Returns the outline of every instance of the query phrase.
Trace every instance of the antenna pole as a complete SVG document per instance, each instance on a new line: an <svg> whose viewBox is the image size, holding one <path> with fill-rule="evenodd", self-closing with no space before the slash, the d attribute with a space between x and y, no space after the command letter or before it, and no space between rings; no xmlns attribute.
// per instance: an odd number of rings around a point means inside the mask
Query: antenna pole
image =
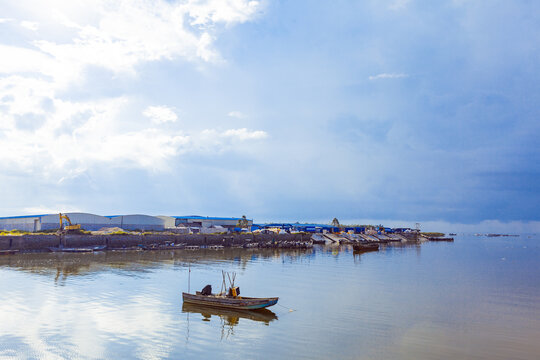
<svg viewBox="0 0 540 360"><path fill-rule="evenodd" d="M188 265L188 293L190 293L190 272L191 274L190 266L190 262Z"/></svg>

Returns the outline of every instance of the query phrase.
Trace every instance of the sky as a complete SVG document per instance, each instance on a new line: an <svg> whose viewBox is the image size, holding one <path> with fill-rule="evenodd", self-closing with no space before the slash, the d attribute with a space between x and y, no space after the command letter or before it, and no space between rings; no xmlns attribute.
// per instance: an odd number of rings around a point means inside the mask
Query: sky
<svg viewBox="0 0 540 360"><path fill-rule="evenodd" d="M80 211L104 215L119 214L246 216L257 221L331 221L334 217L348 223L385 222L411 226L415 224L506 226L540 232L540 3L536 1L414 0L319 1L237 0L148 0L38 1L0 1L0 216Z"/></svg>

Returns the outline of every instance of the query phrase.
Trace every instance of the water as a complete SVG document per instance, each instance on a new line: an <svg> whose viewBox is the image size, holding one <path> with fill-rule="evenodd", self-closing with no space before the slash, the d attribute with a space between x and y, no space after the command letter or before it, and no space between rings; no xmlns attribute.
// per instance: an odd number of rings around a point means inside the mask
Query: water
<svg viewBox="0 0 540 360"><path fill-rule="evenodd" d="M240 358L373 359L539 359L540 353L540 237L492 238L457 236L455 243L426 243L416 246L388 247L380 251L358 255L346 246L337 248L319 246L307 251L255 251L238 249L216 250L142 252L111 252L91 254L23 254L0 257L0 358L43 359L69 358L90 359ZM188 289L188 268L191 268L191 291L198 290L208 283L219 291L222 270L235 271L243 296L280 296L279 305L262 314L212 310L182 306L181 292Z"/></svg>

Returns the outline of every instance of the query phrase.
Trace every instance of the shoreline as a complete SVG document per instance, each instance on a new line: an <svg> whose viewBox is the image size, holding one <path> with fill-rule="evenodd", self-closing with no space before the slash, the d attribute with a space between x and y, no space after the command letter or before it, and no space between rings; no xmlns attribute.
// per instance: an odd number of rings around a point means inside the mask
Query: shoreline
<svg viewBox="0 0 540 360"><path fill-rule="evenodd" d="M5 254L35 252L64 251L68 249L93 251L92 250L152 250L177 249L192 249L200 247L243 247L250 248L269 247L292 248L304 248L312 246L311 234L300 233L296 234L228 234L224 235L210 234L137 234L111 235L92 235L58 234L44 235L40 234L5 236L0 236L0 254Z"/></svg>
<svg viewBox="0 0 540 360"><path fill-rule="evenodd" d="M453 241L453 238L435 238L422 236L418 237L401 235L397 238L392 239L387 236L358 234L357 240L347 235L343 236L335 234L322 235L308 233L266 234L239 233L237 234L117 234L102 235L80 234L32 234L0 236L0 255L35 252L84 252L114 250L156 250L179 249L191 250L201 248L211 248L215 249L236 247L241 248L285 248L290 249L309 248L318 243L346 243L350 244L369 243L383 244L389 242L398 242L409 243L431 241Z"/></svg>

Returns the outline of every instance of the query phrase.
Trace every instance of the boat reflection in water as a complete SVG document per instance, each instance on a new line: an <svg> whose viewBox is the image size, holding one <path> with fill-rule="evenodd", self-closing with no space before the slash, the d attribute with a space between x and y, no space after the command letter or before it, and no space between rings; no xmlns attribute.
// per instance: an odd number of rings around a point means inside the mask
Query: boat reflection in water
<svg viewBox="0 0 540 360"><path fill-rule="evenodd" d="M225 325L230 326L237 326L241 318L264 323L265 325L269 325L270 322L278 319L277 315L273 312L267 309L249 310L238 310L214 307L187 303L183 303L182 311L186 313L200 313L203 317L203 321L209 321L212 315L216 316L223 320Z"/></svg>

